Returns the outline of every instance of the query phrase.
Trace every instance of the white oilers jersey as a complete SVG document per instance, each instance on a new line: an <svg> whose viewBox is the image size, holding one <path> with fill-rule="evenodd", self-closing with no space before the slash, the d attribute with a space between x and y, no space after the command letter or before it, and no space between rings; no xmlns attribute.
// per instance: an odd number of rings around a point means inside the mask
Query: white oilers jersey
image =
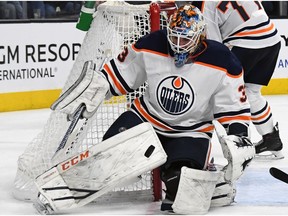
<svg viewBox="0 0 288 216"><path fill-rule="evenodd" d="M175 137L180 136L207 137L212 137L213 130L212 119L218 119L225 127L234 121L246 124L250 122L250 108L246 98L243 80L243 72L239 62L226 46L220 43L208 40L203 43L203 50L193 58L193 63L185 64L183 67L177 68L174 63L173 54L167 40L166 31L161 30L153 33L142 38L135 44L129 47L120 54L117 59L113 59L104 65L102 72L106 77L109 82L111 94L116 96L126 94L136 89L146 81L149 84L143 97L133 100L132 109L144 121L150 122L158 133L168 136Z"/></svg>
<svg viewBox="0 0 288 216"><path fill-rule="evenodd" d="M229 47L229 45L250 48L261 48L274 45L280 41L280 37L274 24L269 18L263 8L262 4L258 1L197 1L192 3L202 11L204 18L207 23L207 35L208 39L216 40L223 43Z"/></svg>

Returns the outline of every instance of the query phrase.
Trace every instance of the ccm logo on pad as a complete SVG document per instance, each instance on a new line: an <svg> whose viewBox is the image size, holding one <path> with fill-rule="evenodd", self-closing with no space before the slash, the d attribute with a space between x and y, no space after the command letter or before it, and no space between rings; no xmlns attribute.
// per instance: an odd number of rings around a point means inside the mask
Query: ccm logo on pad
<svg viewBox="0 0 288 216"><path fill-rule="evenodd" d="M87 151L82 153L79 155L78 155L71 159L65 162L61 165L61 169L64 171L76 165L81 161L84 160L84 159L89 157L89 152L87 149Z"/></svg>

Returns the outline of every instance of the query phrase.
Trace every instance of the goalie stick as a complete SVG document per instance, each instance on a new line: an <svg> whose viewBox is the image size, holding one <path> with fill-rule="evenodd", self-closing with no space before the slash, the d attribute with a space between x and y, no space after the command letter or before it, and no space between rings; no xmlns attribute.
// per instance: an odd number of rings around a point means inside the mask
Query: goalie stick
<svg viewBox="0 0 288 216"><path fill-rule="evenodd" d="M281 170L277 168L273 167L271 167L269 171L272 176L277 179L288 184L288 174Z"/></svg>
<svg viewBox="0 0 288 216"><path fill-rule="evenodd" d="M83 119L83 114L85 110L86 109L85 104L81 104L72 115L72 116L67 115L67 119L71 121L71 122L68 128L58 146L52 158L54 161L62 155L58 153L60 150L65 148L65 146L67 150L67 145L68 141L72 141L70 142L73 143L73 140L77 139L77 136L80 134L77 132L81 132L86 125L88 120L89 119L85 119L84 122L79 122L80 119ZM75 87L78 83L85 75L87 67L91 64L93 64L94 71L96 69L96 65L91 61L88 61L84 63L84 65L83 70L78 79L67 91L63 93L57 101L59 101L52 104L51 109L54 110L61 99L62 98L66 96L66 94L71 92ZM112 51L108 48L105 52L105 57L102 62L100 66L98 67L98 71L102 69L107 60L111 57ZM82 126L77 130L76 137L72 136L75 134L75 129L78 123L82 124Z"/></svg>
<svg viewBox="0 0 288 216"><path fill-rule="evenodd" d="M54 156L51 158L55 158L55 157L60 150L64 148L68 140L68 139L73 131L79 120L82 116L82 112L83 113L85 109L85 105L81 104L77 109L74 115L73 116L72 120L64 136L55 152Z"/></svg>

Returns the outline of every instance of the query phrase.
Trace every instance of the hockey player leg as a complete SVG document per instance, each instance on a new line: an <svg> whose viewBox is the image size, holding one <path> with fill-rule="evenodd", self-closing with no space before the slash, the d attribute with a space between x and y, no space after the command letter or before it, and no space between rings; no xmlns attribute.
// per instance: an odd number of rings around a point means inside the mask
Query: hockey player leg
<svg viewBox="0 0 288 216"><path fill-rule="evenodd" d="M255 155L255 148L249 139L245 137L241 137L233 135L228 135L222 125L217 121L213 121L215 128L217 136L221 145L224 157L227 159L228 163L223 169L224 173L224 180L233 182L241 177L244 171L251 162Z"/></svg>
<svg viewBox="0 0 288 216"><path fill-rule="evenodd" d="M187 168L188 167L182 167L181 171L181 175L178 189L176 197L174 202L172 206L174 212L178 214L206 214L210 208L211 200L215 186L221 172L215 171L205 171Z"/></svg>
<svg viewBox="0 0 288 216"><path fill-rule="evenodd" d="M143 123L118 134L92 147L87 150L64 161L59 164L38 177L35 182L40 192L39 198L36 204L37 208L43 213L57 212L62 210L80 207L92 201L98 197L110 191L114 188L136 178L140 175L157 167L165 163L166 159L166 154L155 132L149 123Z"/></svg>
<svg viewBox="0 0 288 216"><path fill-rule="evenodd" d="M255 84L251 83L245 83L246 90L246 94L248 98L250 105L251 105L252 121L257 131L263 138L258 142L254 143L256 150L256 157L254 158L261 159L283 159L284 157L282 152L283 146L282 140L279 135L279 130L278 123L275 124L271 110L268 101L261 95L261 91L262 85ZM262 116L264 118L259 118Z"/></svg>
<svg viewBox="0 0 288 216"><path fill-rule="evenodd" d="M100 72L96 71L96 65L92 61L88 61L84 63L82 72L79 77L71 87L67 90L52 104L51 109L54 110L59 110L63 112L68 114L68 117L74 115L79 106L84 105L86 109L83 114L83 117L90 118L96 111L98 107L103 101L109 89L109 85L107 81L104 77Z"/></svg>

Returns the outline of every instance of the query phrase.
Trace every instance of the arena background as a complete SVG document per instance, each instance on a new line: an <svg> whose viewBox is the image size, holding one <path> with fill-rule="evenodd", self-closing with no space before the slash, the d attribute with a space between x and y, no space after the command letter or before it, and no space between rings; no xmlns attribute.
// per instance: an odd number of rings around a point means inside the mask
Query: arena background
<svg viewBox="0 0 288 216"><path fill-rule="evenodd" d="M76 58L86 33L76 29L74 22L64 22L62 23L4 23L0 25L1 36L0 49L0 112L44 108L49 107L58 97ZM280 53L272 80L267 87L263 87L262 92L265 95L288 94L288 34L286 30L288 22L288 19L273 19L281 36L281 49Z"/></svg>

